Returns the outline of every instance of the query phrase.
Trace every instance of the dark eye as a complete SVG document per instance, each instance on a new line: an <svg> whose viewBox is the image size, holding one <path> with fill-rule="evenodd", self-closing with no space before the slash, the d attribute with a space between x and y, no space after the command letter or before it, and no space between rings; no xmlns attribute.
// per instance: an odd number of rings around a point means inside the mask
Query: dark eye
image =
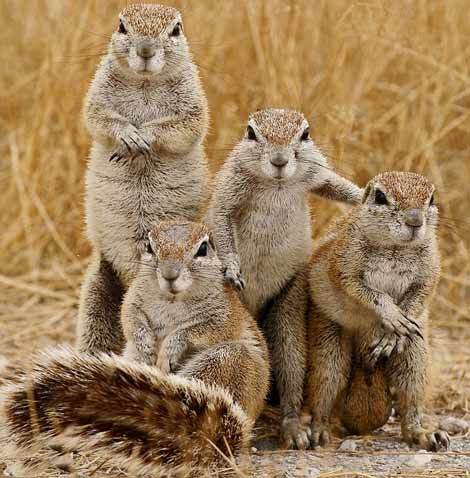
<svg viewBox="0 0 470 478"><path fill-rule="evenodd" d="M199 248L195 256L196 257L203 257L207 256L208 249L208 245L207 241L204 241L199 247Z"/></svg>
<svg viewBox="0 0 470 478"><path fill-rule="evenodd" d="M375 195L375 203L379 205L387 205L388 203L387 199L385 195L382 191L378 190L376 190Z"/></svg>
<svg viewBox="0 0 470 478"><path fill-rule="evenodd" d="M181 23L177 23L173 29L170 35L170 36L175 37L176 37L180 36L181 32Z"/></svg>
<svg viewBox="0 0 470 478"><path fill-rule="evenodd" d="M307 141L309 138L309 129L307 126L303 132L301 137L301 141Z"/></svg>
<svg viewBox="0 0 470 478"><path fill-rule="evenodd" d="M127 31L122 21L120 21L118 31L120 32L118 33L126 34L127 32Z"/></svg>
<svg viewBox="0 0 470 478"><path fill-rule="evenodd" d="M430 199L429 203L429 207L430 206L434 205L434 194L433 194Z"/></svg>
<svg viewBox="0 0 470 478"><path fill-rule="evenodd" d="M247 138L250 140L255 140L256 142L257 138L254 129L249 125L247 127Z"/></svg>
<svg viewBox="0 0 470 478"><path fill-rule="evenodd" d="M146 245L146 252L149 254L153 254L153 250L151 246L150 241L148 241Z"/></svg>

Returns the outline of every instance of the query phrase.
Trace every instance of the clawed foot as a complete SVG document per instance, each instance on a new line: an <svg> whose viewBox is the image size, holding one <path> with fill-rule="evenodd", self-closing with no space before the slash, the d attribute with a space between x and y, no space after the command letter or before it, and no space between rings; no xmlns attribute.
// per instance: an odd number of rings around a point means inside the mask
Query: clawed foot
<svg viewBox="0 0 470 478"><path fill-rule="evenodd" d="M416 335L423 339L424 338L420 330L420 325L413 319L402 312L396 305L395 307L386 314L382 319L382 325L388 333L397 335L400 337L404 336L410 338Z"/></svg>
<svg viewBox="0 0 470 478"><path fill-rule="evenodd" d="M285 448L303 450L308 448L310 443L310 431L309 427L304 425L298 417L293 418L285 418L281 425L281 440Z"/></svg>
<svg viewBox="0 0 470 478"><path fill-rule="evenodd" d="M126 131L119 137L120 145L110 158L109 161L114 161L118 162L125 157L129 157L132 159L140 155L146 156L149 152L151 147L149 140L145 138L143 134L134 126L130 125Z"/></svg>
<svg viewBox="0 0 470 478"><path fill-rule="evenodd" d="M331 443L331 435L329 430L329 426L325 424L312 424L310 427L310 445L313 449L319 446L324 447Z"/></svg>
<svg viewBox="0 0 470 478"><path fill-rule="evenodd" d="M404 436L404 439L410 447L412 446L434 452L448 450L450 443L450 439L448 435L445 431L439 429L433 432L426 431L426 429L418 428L411 431Z"/></svg>
<svg viewBox="0 0 470 478"><path fill-rule="evenodd" d="M232 254L233 257L229 257L226 262L226 266L224 276L226 281L232 285L236 289L240 291L245 288L245 283L241 275L238 256Z"/></svg>
<svg viewBox="0 0 470 478"><path fill-rule="evenodd" d="M377 363L382 357L386 358L390 357L392 353L396 353L400 354L404 351L407 340L409 340L407 336L401 336L394 334L384 333L384 334L375 338L369 348L369 356L366 365L370 368L374 368Z"/></svg>

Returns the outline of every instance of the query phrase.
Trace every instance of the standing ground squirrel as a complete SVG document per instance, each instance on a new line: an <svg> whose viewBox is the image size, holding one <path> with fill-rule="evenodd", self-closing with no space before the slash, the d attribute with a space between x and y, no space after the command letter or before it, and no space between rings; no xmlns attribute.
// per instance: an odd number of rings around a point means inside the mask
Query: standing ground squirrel
<svg viewBox="0 0 470 478"><path fill-rule="evenodd" d="M251 114L245 136L235 148L217 176L207 219L214 233L215 243L225 269L226 279L240 289L242 300L257 319L267 338L276 385L279 392L282 418L281 431L282 440L289 447L304 448L308 443L308 437L301 425L299 416L303 395L306 361L306 317L308 306L307 279L306 272L312 247L308 192L314 192L330 198L355 203L360 201L361 189L334 173L309 136L308 123L301 113L292 110L268 109Z"/></svg>
<svg viewBox="0 0 470 478"><path fill-rule="evenodd" d="M123 308L123 324L128 342L123 358L103 354L96 357L59 350L40 355L33 362L33 367L25 368L23 378L5 388L3 404L0 408L0 418L13 445L12 453L37 445L55 444L100 453L107 459L116 458L133 473L153 473L158 476L171 471L171 476L202 476L195 471L228 466L221 453L237 455L246 450L254 422L262 410L269 383L268 349L261 332L230 286L225 284L221 264L211 243L208 229L202 224L170 221L162 223L151 231L149 251L143 255L140 269L127 294Z"/></svg>
<svg viewBox="0 0 470 478"><path fill-rule="evenodd" d="M143 248L148 230L160 220L181 218L192 220L197 219L206 196L208 171L202 143L206 133L208 120L207 102L183 32L180 13L169 6L140 4L127 6L120 14L118 29L112 35L107 55L103 59L96 73L87 96L85 108L85 120L93 139L86 177L86 207L88 236L93 246L93 256L81 292L78 332L78 347L81 352L119 351L124 343L119 318L119 311L123 294L137 269L137 261Z"/></svg>
<svg viewBox="0 0 470 478"><path fill-rule="evenodd" d="M336 224L313 253L310 275L310 288L312 300L312 312L309 322L309 368L307 384L307 407L312 414L311 436L312 446L329 443L329 423L335 404L340 418L348 430L355 434L367 433L385 424L389 417L391 408L390 387L396 391L404 441L432 451L448 447L449 439L444 431L428 432L421 427L420 409L424 398L427 369L427 337L428 303L439 278L440 263L436 231L439 211L434 203L434 187L426 178L414 173L391 172L380 174L370 181L365 190L362 204Z"/></svg>

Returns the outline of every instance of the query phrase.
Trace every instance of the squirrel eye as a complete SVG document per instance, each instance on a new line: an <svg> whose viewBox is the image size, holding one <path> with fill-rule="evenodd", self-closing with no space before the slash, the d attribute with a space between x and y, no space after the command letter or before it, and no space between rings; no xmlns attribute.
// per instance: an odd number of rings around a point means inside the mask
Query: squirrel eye
<svg viewBox="0 0 470 478"><path fill-rule="evenodd" d="M249 125L247 127L247 138L250 140L255 140L256 142L257 138L254 129Z"/></svg>
<svg viewBox="0 0 470 478"><path fill-rule="evenodd" d="M203 257L207 256L208 249L208 245L207 241L204 241L199 247L199 248L195 256L196 257Z"/></svg>
<svg viewBox="0 0 470 478"><path fill-rule="evenodd" d="M181 33L181 23L178 22L173 29L170 35L170 36L174 37L178 37Z"/></svg>
<svg viewBox="0 0 470 478"><path fill-rule="evenodd" d="M300 137L301 141L307 141L309 138L309 129L310 128L306 127L302 134L301 139Z"/></svg>
<svg viewBox="0 0 470 478"><path fill-rule="evenodd" d="M153 254L153 250L151 245L149 240L146 245L146 252L149 254Z"/></svg>
<svg viewBox="0 0 470 478"><path fill-rule="evenodd" d="M127 32L127 31L122 21L120 21L118 31L120 32L118 33L126 34Z"/></svg>
<svg viewBox="0 0 470 478"><path fill-rule="evenodd" d="M375 193L375 203L379 205L387 205L388 203L387 199L384 193L381 191L377 189Z"/></svg>
<svg viewBox="0 0 470 478"><path fill-rule="evenodd" d="M429 202L429 206L435 205L434 204L434 194L432 194L432 195Z"/></svg>

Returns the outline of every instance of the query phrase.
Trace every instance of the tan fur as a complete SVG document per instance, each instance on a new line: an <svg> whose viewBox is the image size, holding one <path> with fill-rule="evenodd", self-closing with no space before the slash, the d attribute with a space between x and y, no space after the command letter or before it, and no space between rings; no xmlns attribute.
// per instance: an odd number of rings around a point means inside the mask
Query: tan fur
<svg viewBox="0 0 470 478"><path fill-rule="evenodd" d="M4 424L4 432L10 436L14 455L20 456L36 447L46 450L50 445L89 451L126 467L130 473L188 477L217 476L218 470L229 466L224 457L238 456L247 451L253 425L263 408L269 384L269 366L267 345L255 321L241 303L236 294L224 281L221 264L211 243L210 232L205 225L184 221L168 221L160 223L149 232L146 252L142 254L139 271L128 291L122 309L123 327L127 341L124 356L79 354L66 349L51 350L35 357L30 366L19 367L16 379L3 389L0 419Z"/></svg>
<svg viewBox="0 0 470 478"><path fill-rule="evenodd" d="M86 208L88 236L95 250L83 285L80 303L78 333L78 350L94 353L99 352L120 351L124 342L118 318L123 294L137 271L139 258L145 244L147 231L160 220L181 218L194 220L198 218L207 194L208 168L202 143L206 134L208 119L207 104L196 67L193 62L182 29L176 36L172 33L181 23L180 14L174 8L153 4L129 5L121 12L119 28L112 34L108 52L100 64L87 95L85 107L85 120L93 140L86 176Z"/></svg>
<svg viewBox="0 0 470 478"><path fill-rule="evenodd" d="M362 205L356 207L353 212L336 223L313 254L309 279L312 302L312 311L309 321L309 368L307 388L307 407L312 415L311 433L313 446L326 444L329 440L329 422L334 406L344 425L353 433L367 433L385 424L391 411L391 386L396 390L401 417L403 437L409 444L432 450L447 448L449 441L444 431L428 432L421 427L420 411L424 396L427 377L427 337L428 303L439 277L439 254L436 233L438 214L437 207L430 202L435 188L426 178L413 173L382 173L370 181L365 191ZM421 220L420 226L416 223L418 216Z"/></svg>
<svg viewBox="0 0 470 478"><path fill-rule="evenodd" d="M313 192L334 199L356 203L360 201L361 189L335 174L308 134L308 122L302 113L293 110L267 109L252 114L249 119L245 136L234 149L217 176L207 219L214 232L214 239L224 267L226 279L240 289L242 301L256 318L266 336L270 350L273 375L279 393L282 419L281 434L286 446L302 448L309 444L299 416L303 395L306 360L306 316L308 308L307 280L306 271L312 248L308 193Z"/></svg>
<svg viewBox="0 0 470 478"><path fill-rule="evenodd" d="M234 399L245 411L250 418L255 419L261 411L267 391L269 374L268 355L266 343L254 320L240 302L235 292L225 285L220 262L210 240L210 233L206 226L195 223L170 221L161 223L150 232L149 236L152 252L144 255L138 275L129 288L122 309L122 320L126 342L125 357L156 366L162 371L176 373L188 377L196 377L207 383L219 385L229 391ZM201 244L205 245L207 252L206 256L197 256ZM168 289L168 273L173 278Z"/></svg>

